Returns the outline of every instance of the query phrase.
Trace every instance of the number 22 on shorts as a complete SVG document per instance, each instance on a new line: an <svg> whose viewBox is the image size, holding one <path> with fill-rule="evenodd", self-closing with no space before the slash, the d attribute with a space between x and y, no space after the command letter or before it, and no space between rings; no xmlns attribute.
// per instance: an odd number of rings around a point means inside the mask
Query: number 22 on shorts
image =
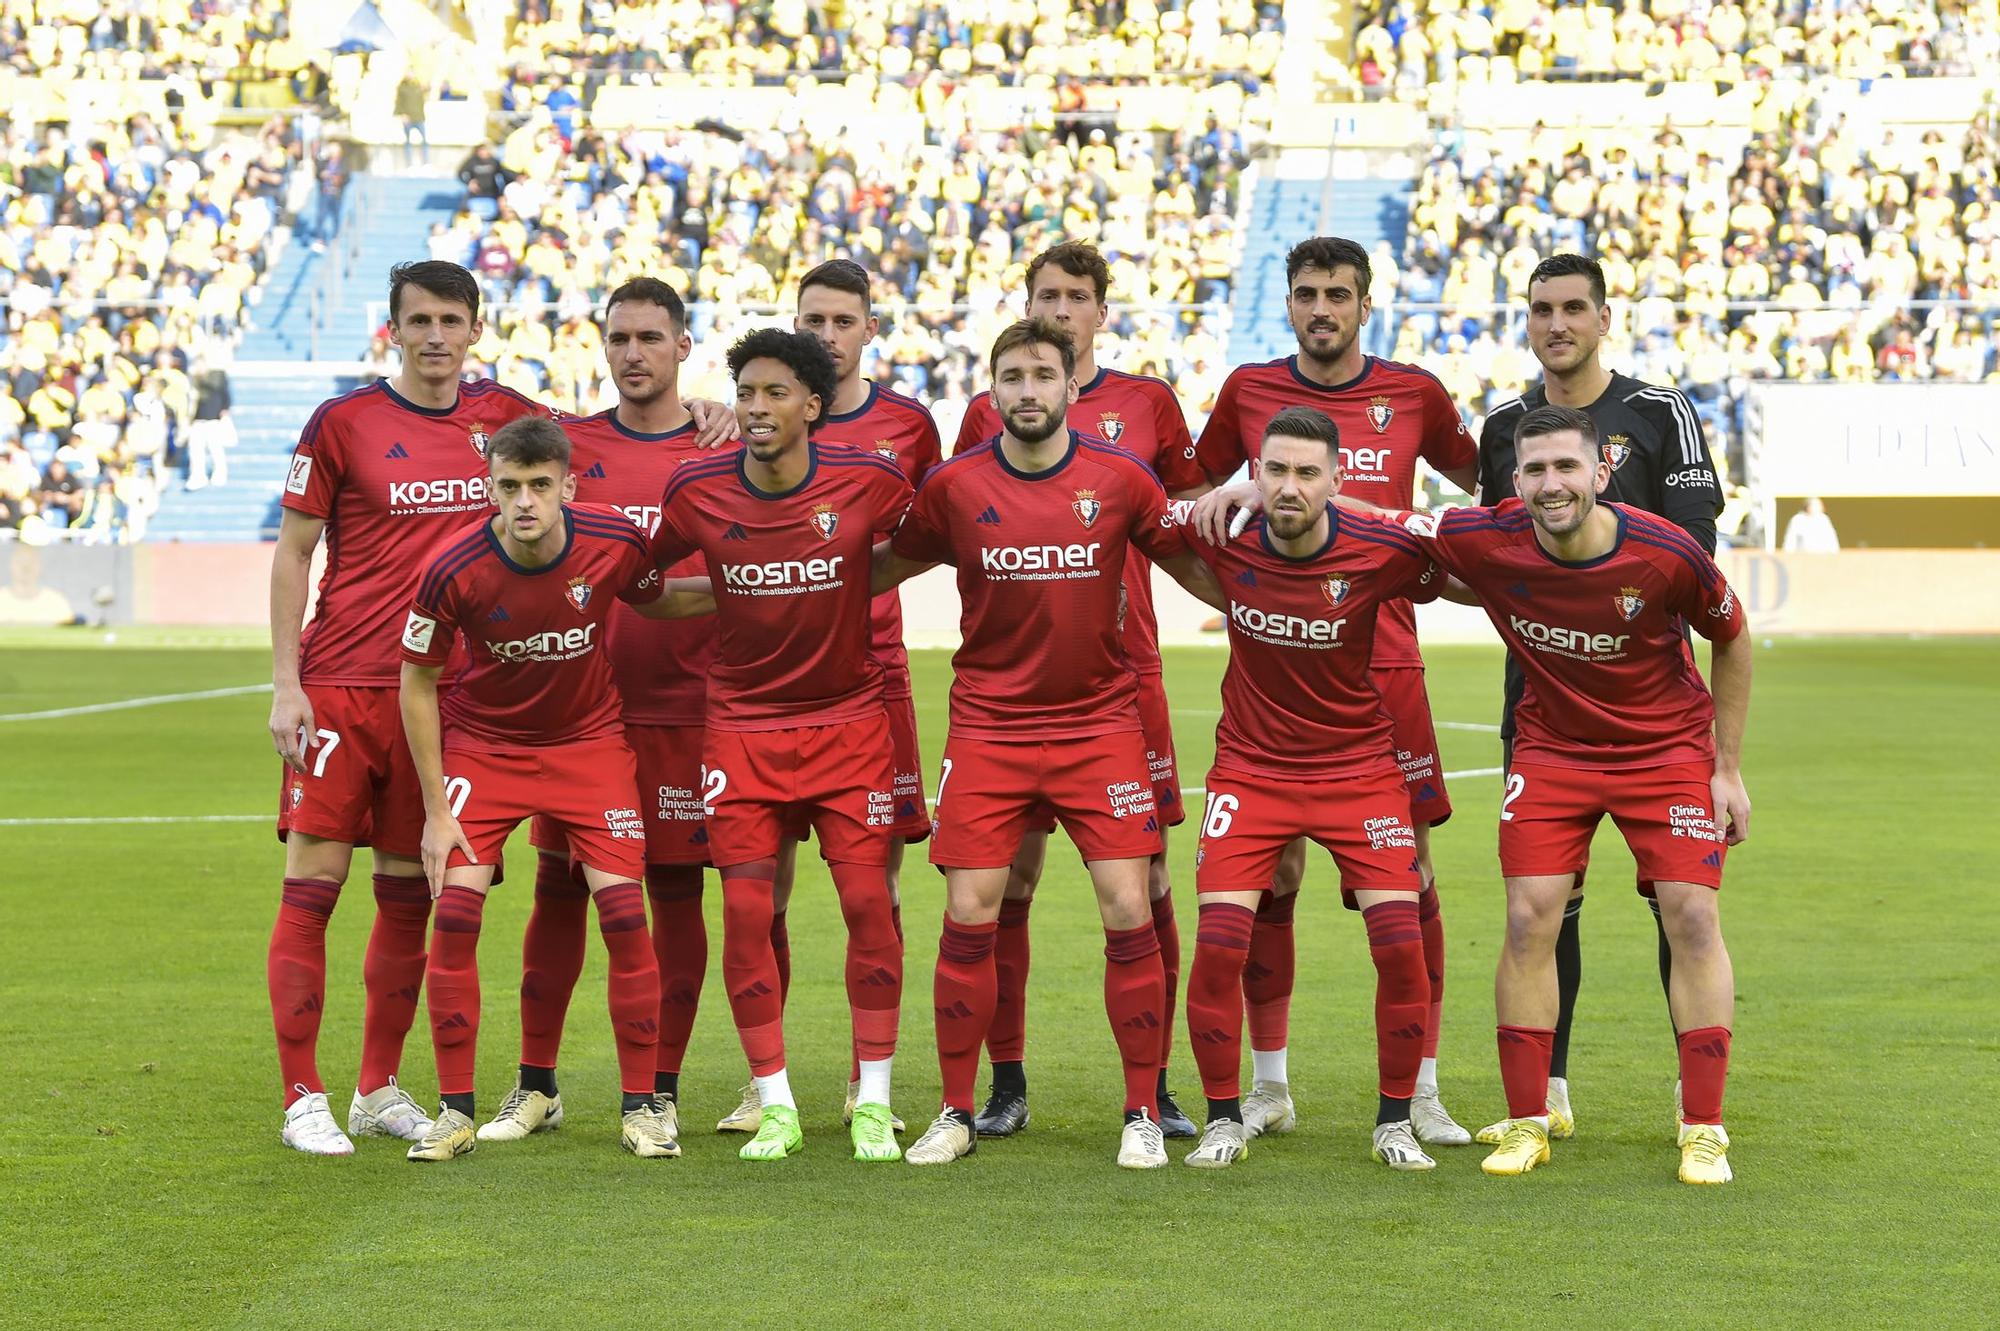
<svg viewBox="0 0 2000 1331"><path fill-rule="evenodd" d="M1525 791L1525 778L1517 773L1510 773L1506 780L1500 816L1501 821L1512 821L1514 817L1511 806Z"/></svg>

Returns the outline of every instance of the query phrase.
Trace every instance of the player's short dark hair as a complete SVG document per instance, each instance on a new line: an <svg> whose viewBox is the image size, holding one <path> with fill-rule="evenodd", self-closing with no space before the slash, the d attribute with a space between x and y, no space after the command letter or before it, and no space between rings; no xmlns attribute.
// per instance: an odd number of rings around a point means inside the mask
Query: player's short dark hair
<svg viewBox="0 0 2000 1331"><path fill-rule="evenodd" d="M783 363L794 373L806 390L820 398L820 410L808 426L815 429L831 411L838 384L837 372L830 355L817 337L784 329L767 327L754 330L741 337L728 351L727 364L733 379L738 378L747 364L756 359L772 359Z"/></svg>
<svg viewBox="0 0 2000 1331"><path fill-rule="evenodd" d="M533 467L556 462L567 472L572 455L571 441L565 431L551 419L539 416L526 416L509 422L494 433L486 447L489 468L496 462L505 462L518 466Z"/></svg>
<svg viewBox="0 0 2000 1331"><path fill-rule="evenodd" d="M1358 295L1366 295L1372 283L1372 268L1368 252L1355 241L1339 237L1320 236L1307 239L1292 247L1286 257L1286 281L1289 286L1306 267L1316 267L1331 273L1341 266L1350 266L1357 272Z"/></svg>
<svg viewBox="0 0 2000 1331"><path fill-rule="evenodd" d="M651 304L666 310L676 330L685 331L687 324L685 304L680 294L668 283L658 278L641 276L629 280L613 291L606 300L604 311L607 322L613 307L622 302L630 302Z"/></svg>
<svg viewBox="0 0 2000 1331"><path fill-rule="evenodd" d="M1099 304L1104 304L1107 300L1110 277L1108 264L1095 246L1079 241L1065 241L1038 254L1027 267L1025 282L1031 299L1038 275L1050 264L1071 276L1091 278Z"/></svg>
<svg viewBox="0 0 2000 1331"><path fill-rule="evenodd" d="M1529 438L1544 437L1570 431L1577 431L1585 441L1588 452L1593 459L1601 457L1601 443L1594 420L1581 410L1572 407L1549 404L1535 408L1524 415L1516 429L1516 447Z"/></svg>
<svg viewBox="0 0 2000 1331"><path fill-rule="evenodd" d="M401 263L393 266L390 273L389 310L391 323L399 319L402 295L407 288L414 286L431 295L465 304L475 321L480 313L480 290L471 273L461 265L441 260L424 260Z"/></svg>
<svg viewBox="0 0 2000 1331"><path fill-rule="evenodd" d="M998 362L1003 354L1022 348L1039 345L1052 346L1058 350L1066 377L1075 374L1076 348L1070 333L1052 320L1028 317L1011 324L996 338L989 355L989 373L997 373Z"/></svg>
<svg viewBox="0 0 2000 1331"><path fill-rule="evenodd" d="M1339 445L1339 432L1337 424L1325 413L1312 407L1295 406L1282 409L1271 418L1264 431L1264 439L1279 436L1323 442L1330 454L1336 456Z"/></svg>
<svg viewBox="0 0 2000 1331"><path fill-rule="evenodd" d="M1601 307L1606 303L1607 291L1603 270L1598 261L1585 255L1573 253L1551 255L1544 259L1532 270L1528 284L1531 300L1534 285L1541 281L1567 276L1582 276L1588 279L1593 305Z"/></svg>
<svg viewBox="0 0 2000 1331"><path fill-rule="evenodd" d="M837 258L823 262L806 273L799 283L800 297L809 288L819 286L853 295L860 299L865 313L872 313L872 290L869 275L861 265L849 259Z"/></svg>

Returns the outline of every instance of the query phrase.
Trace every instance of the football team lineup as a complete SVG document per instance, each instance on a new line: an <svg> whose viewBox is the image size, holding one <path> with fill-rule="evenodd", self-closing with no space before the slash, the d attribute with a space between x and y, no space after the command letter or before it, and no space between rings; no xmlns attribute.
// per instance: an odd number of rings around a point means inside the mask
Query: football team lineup
<svg viewBox="0 0 2000 1331"><path fill-rule="evenodd" d="M969 404L949 458L927 408L862 377L862 350L877 332L866 271L833 259L802 279L794 329L755 329L729 347L734 407L680 399L688 315L671 286L639 277L607 298L602 339L618 405L569 420L461 367L479 327L479 289L462 267L435 260L397 266L389 290L399 371L314 411L292 455L272 576L273 744L287 764L279 815L286 873L266 967L284 1096L284 1144L313 1155L351 1154L355 1135L406 1139L411 1161L443 1162L560 1125L557 1056L595 902L620 1072L620 1145L640 1159L681 1154L679 1080L708 964L703 869L722 882L721 974L751 1081L719 1129L745 1132L744 1161L781 1162L805 1147L787 1059L788 914L801 842L815 843L840 900L852 1045L845 1118L855 1160L945 1167L1027 1127L1028 918L1052 830L1066 832L1090 877L1104 935L1104 1005L1124 1085L1118 1165L1165 1166L1168 1137L1198 1139L1183 1163L1221 1170L1297 1122L1287 1072L1296 904L1311 846L1329 854L1374 964L1378 1106L1367 1154L1393 1172L1433 1170L1431 1150L1474 1140L1445 1107L1436 1072L1447 959L1429 833L1452 813L1410 607L1442 596L1482 607L1511 647L1498 843L1509 908L1496 985L1496 1043L1509 1114L1480 1131L1488 1175L1528 1174L1573 1130L1565 1063L1578 975L1574 921L1593 831L1608 813L1636 856L1678 1047L1678 1178L1703 1185L1731 1179L1722 1111L1735 988L1715 903L1727 847L1747 837L1750 809L1740 764L1752 651L1741 608L1713 562L1713 465L1679 405L1565 353L1602 319L1602 272L1580 255L1545 259L1531 288L1532 327L1555 331L1537 403L1496 411L1476 443L1442 385L1423 370L1361 354L1370 261L1352 242L1319 236L1294 247L1285 266L1297 355L1233 372L1197 440L1167 385L1095 364L1108 275L1094 247L1063 242L1028 266L1026 314L989 348L992 389ZM1187 968L1165 851L1185 807L1151 596L1152 565L1222 615L1230 646L1212 768L1198 790L1194 952ZM481 926L508 836L530 821L538 868L523 948L518 1078L488 1122L475 1122ZM903 992L904 850L923 843L946 888L932 992L941 1106L906 1149L891 1093ZM361 1066L344 1134L317 1066L329 921L358 847L369 849L377 913L366 957ZM954 569L962 614L934 805L927 803L897 584L940 564ZM441 1101L431 1116L397 1082L422 995ZM1409 513L1420 460L1488 506ZM1207 1104L1198 1124L1167 1084L1182 1020ZM1714 644L1710 681L1694 665L1689 628ZM1593 413L1622 413L1615 458ZM327 558L309 619L308 572L323 541Z"/></svg>

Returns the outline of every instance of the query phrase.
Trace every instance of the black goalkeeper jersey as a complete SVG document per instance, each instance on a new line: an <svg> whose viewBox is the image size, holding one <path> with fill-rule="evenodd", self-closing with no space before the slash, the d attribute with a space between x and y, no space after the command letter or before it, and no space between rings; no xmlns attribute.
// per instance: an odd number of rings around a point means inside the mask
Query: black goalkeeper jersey
<svg viewBox="0 0 2000 1331"><path fill-rule="evenodd" d="M1723 503L1718 473L1699 420L1687 398L1676 388L1653 385L1615 372L1603 396L1581 409L1595 421L1612 473L1602 498L1654 512L1681 527L1712 554L1716 544L1716 520ZM1480 504L1491 506L1515 495L1516 431L1524 414L1547 403L1546 387L1539 382L1521 397L1499 405L1486 417L1479 443ZM1510 652L1506 666L1502 737L1511 752L1515 710L1524 686L1523 672Z"/></svg>

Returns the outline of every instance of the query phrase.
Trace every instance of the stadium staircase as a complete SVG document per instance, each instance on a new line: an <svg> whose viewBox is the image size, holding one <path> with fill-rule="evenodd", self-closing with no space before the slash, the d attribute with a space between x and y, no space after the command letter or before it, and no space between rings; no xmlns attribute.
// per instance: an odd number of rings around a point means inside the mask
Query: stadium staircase
<svg viewBox="0 0 2000 1331"><path fill-rule="evenodd" d="M1238 279L1232 293L1232 318L1227 350L1232 365L1263 361L1289 354L1296 345L1285 315L1285 255L1293 244L1316 233L1350 238L1371 252L1377 240L1388 240L1399 255L1409 221L1411 185L1407 179L1327 180L1323 151L1288 160L1290 153L1259 174L1248 207L1247 236ZM1316 162L1318 168L1303 172L1300 167Z"/></svg>
<svg viewBox="0 0 2000 1331"><path fill-rule="evenodd" d="M352 192L340 244L322 254L297 239L288 246L269 279L236 354L239 371L232 376L233 415L240 439L229 460L229 482L189 493L178 475L163 486L160 507L149 527L148 540L248 541L275 537L288 456L307 417L316 403L358 385L358 373L330 367L362 358L371 332L369 303L386 299L388 269L396 262L427 256L426 239L433 222L448 221L461 195L456 182L434 178L369 176ZM336 281L335 259L345 259L344 272ZM278 363L297 363L297 370L272 370Z"/></svg>

